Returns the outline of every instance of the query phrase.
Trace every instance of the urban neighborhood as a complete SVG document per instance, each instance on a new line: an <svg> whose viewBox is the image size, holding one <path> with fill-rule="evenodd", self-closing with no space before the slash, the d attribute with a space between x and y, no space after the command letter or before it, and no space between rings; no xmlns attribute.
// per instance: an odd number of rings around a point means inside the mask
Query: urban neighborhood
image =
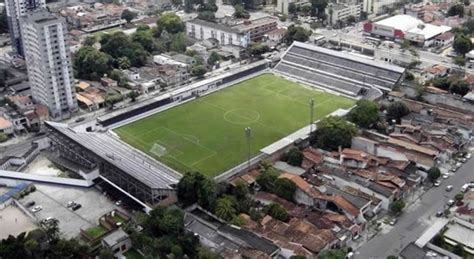
<svg viewBox="0 0 474 259"><path fill-rule="evenodd" d="M201 258L376 259L474 258L474 110L474 2L467 0L170 0L51 0L6 0L0 4L0 258Z"/></svg>

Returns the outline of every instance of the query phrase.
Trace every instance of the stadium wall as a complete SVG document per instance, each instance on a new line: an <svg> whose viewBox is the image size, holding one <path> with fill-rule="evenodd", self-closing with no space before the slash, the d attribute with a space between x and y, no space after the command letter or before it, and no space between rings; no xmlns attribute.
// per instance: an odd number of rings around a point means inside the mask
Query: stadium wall
<svg viewBox="0 0 474 259"><path fill-rule="evenodd" d="M157 101L147 104L138 106L135 108L127 110L113 117L103 119L98 117L97 122L103 127L109 127L114 128L151 115L159 111L158 109L170 105L166 108L170 108L183 102L183 101L187 101L199 95L205 95L229 86L246 79L250 76L254 76L259 72L261 72L268 68L268 62L260 62L253 66L251 66L244 70L229 75L222 78L216 77L215 80L210 80L210 82L202 85L197 83L195 87L191 86L178 89L162 97L157 99ZM125 119L127 123L122 123ZM146 116L139 116L145 114L146 112Z"/></svg>

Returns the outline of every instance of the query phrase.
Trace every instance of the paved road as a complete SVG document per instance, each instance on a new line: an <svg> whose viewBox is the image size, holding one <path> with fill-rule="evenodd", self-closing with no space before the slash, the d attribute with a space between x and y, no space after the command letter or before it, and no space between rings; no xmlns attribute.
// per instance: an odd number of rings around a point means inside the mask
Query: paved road
<svg viewBox="0 0 474 259"><path fill-rule="evenodd" d="M355 258L359 259L377 258L381 258L385 259L388 255L398 255L405 246L419 238L437 218L435 217L435 213L443 207L449 199L459 192L462 185L471 180L474 180L474 159L471 159L466 163L453 175L442 182L441 186L432 188L424 194L420 200L410 207L403 213L395 227L389 232L385 234L380 234L376 236L356 251ZM453 185L454 189L450 193L444 190L447 185Z"/></svg>

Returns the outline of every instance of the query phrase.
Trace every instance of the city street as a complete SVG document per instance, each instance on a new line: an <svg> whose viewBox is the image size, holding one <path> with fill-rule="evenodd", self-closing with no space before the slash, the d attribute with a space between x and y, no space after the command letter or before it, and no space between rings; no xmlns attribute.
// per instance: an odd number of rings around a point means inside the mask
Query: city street
<svg viewBox="0 0 474 259"><path fill-rule="evenodd" d="M433 187L428 191L414 204L406 209L406 210L400 217L394 228L389 232L385 234L378 234L367 243L357 250L355 254L355 258L365 259L370 258L385 258L390 255L398 255L403 248L411 242L416 241L428 228L434 221L438 220L435 215L437 211L441 210L448 200L452 198L455 194L459 192L462 186L467 182L474 180L474 159L471 159L461 167L455 174L444 180L439 187ZM453 185L454 189L450 192L445 191L446 185Z"/></svg>

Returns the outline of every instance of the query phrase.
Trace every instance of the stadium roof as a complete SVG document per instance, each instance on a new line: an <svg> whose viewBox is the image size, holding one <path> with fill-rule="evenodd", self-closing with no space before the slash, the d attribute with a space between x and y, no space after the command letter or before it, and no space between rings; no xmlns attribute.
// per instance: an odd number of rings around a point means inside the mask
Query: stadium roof
<svg viewBox="0 0 474 259"><path fill-rule="evenodd" d="M405 69L401 67L395 65L379 62L365 58L354 55L349 55L345 52L341 52L325 48L320 47L313 45L296 41L294 41L292 45L312 50L344 59L353 61L372 66L376 67L399 73L403 73Z"/></svg>
<svg viewBox="0 0 474 259"><path fill-rule="evenodd" d="M404 32L417 27L419 25L425 24L422 21L416 18L409 15L396 15L382 20L374 23L377 25L380 25L390 27L404 31Z"/></svg>
<svg viewBox="0 0 474 259"><path fill-rule="evenodd" d="M182 175L149 157L145 154L127 145L109 134L103 133L95 133L74 131L65 124L50 122L44 122L48 125L80 145L131 176L151 188L158 189L172 189L171 185L177 184Z"/></svg>

